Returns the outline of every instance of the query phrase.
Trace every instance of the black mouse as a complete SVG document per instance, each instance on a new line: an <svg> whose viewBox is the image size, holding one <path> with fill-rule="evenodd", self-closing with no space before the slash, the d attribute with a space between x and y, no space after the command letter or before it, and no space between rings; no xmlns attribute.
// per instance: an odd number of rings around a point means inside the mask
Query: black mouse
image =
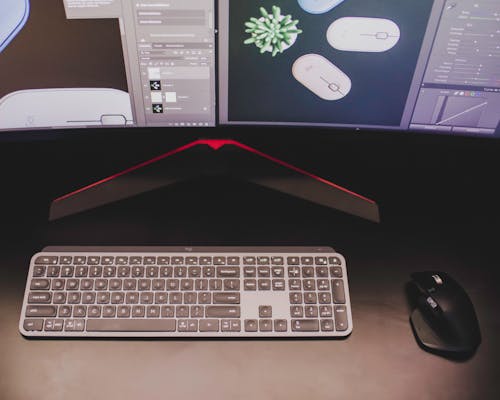
<svg viewBox="0 0 500 400"><path fill-rule="evenodd" d="M416 307L411 315L410 320L418 342L426 350L446 356L467 357L473 355L481 342L481 337L478 320L472 303L464 289L453 279L447 274L443 272L426 271L411 274L412 280L410 286L412 299Z"/></svg>

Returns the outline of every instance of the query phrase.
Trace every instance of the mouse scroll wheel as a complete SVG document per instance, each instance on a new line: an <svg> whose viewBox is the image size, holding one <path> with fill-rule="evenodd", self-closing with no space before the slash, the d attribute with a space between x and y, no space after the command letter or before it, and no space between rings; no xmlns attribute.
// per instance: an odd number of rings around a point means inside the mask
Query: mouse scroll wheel
<svg viewBox="0 0 500 400"><path fill-rule="evenodd" d="M340 86L334 83L330 83L328 86L330 90L332 90L334 92L338 92L340 90Z"/></svg>
<svg viewBox="0 0 500 400"><path fill-rule="evenodd" d="M442 278L438 275L432 275L432 277L436 283L436 284L441 285L443 284L443 282Z"/></svg>
<svg viewBox="0 0 500 400"><path fill-rule="evenodd" d="M375 36L377 38L375 39L383 40L387 40L389 37L389 33L385 32L377 32Z"/></svg>

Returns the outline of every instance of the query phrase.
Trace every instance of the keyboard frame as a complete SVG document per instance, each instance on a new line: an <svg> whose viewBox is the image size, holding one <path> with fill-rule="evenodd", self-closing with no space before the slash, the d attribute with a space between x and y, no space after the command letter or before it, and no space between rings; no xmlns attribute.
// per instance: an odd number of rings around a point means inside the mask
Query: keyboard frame
<svg viewBox="0 0 500 400"><path fill-rule="evenodd" d="M344 338L352 334L353 324L348 277L345 258L330 247L269 247L265 246L253 247L174 247L154 246L128 247L96 247L88 246L68 247L53 246L45 248L31 257L19 323L19 331L25 338L174 338L178 339L187 338L221 338L225 339L258 338ZM234 255L242 257L259 255L264 256L275 256L279 253L282 257L297 256L310 256L315 257L321 255L339 257L342 262L341 266L343 273L342 279L344 283L345 297L345 304L347 312L348 327L346 331L320 332L297 332L291 331L291 317L287 317L288 325L288 332L245 332L244 325L243 301L240 305L242 310L241 321L242 328L240 332L178 332L109 332L82 332L60 331L56 332L38 331L26 331L23 326L25 317L31 280L33 279L34 260L39 256L59 256L63 253L69 253L73 256L83 255L81 256L95 255L95 253L107 253L114 256L158 256L162 255L171 256L184 256L195 255L199 257L221 255L227 257ZM279 292L288 295L290 291L287 283L284 291ZM285 281L289 279L285 263ZM175 320L184 319L201 319L199 318L175 318ZM64 318L52 317L56 319L74 319L76 318ZM245 292L242 284L240 294ZM286 319L273 316L272 319ZM241 282L244 278L243 273L241 273ZM221 320L227 318L214 318ZM336 304L331 304L334 308ZM330 275L329 280L333 279Z"/></svg>

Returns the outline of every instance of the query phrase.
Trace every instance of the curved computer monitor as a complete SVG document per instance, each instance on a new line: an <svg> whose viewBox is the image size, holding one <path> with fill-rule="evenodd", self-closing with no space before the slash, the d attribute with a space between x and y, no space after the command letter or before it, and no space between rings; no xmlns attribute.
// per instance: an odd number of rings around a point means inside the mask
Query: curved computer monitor
<svg viewBox="0 0 500 400"><path fill-rule="evenodd" d="M488 0L272 0L140 0L8 0L0 3L0 131L20 131L52 128L115 127L209 127L220 125L278 125L430 132L452 135L474 135L493 137L499 134L500 108L500 79L498 18L500 2Z"/></svg>

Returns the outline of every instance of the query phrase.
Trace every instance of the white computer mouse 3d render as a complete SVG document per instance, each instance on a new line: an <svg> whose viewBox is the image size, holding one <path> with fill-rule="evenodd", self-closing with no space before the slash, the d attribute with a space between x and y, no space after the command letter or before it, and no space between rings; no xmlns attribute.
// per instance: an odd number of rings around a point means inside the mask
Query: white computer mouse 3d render
<svg viewBox="0 0 500 400"><path fill-rule="evenodd" d="M322 14L327 12L331 10L340 4L344 2L344 0L298 0L298 3L303 10L309 13L314 14Z"/></svg>
<svg viewBox="0 0 500 400"><path fill-rule="evenodd" d="M76 127L112 125L130 125L133 121L130 97L128 93L117 89L99 88L72 88L70 89L41 89L25 90L14 92L0 99L0 129L14 129L64 127Z"/></svg>
<svg viewBox="0 0 500 400"><path fill-rule="evenodd" d="M400 29L396 23L389 19L377 18L355 17L344 17L333 22L330 26L327 32L327 39L331 46L338 50L345 51L368 52L384 52L389 50L397 44L400 38Z"/></svg>
<svg viewBox="0 0 500 400"><path fill-rule="evenodd" d="M330 101L339 100L346 96L350 91L352 86L351 79L345 73L323 56L316 54L307 54L297 59L293 65L292 70L293 77L302 84L322 99Z"/></svg>

